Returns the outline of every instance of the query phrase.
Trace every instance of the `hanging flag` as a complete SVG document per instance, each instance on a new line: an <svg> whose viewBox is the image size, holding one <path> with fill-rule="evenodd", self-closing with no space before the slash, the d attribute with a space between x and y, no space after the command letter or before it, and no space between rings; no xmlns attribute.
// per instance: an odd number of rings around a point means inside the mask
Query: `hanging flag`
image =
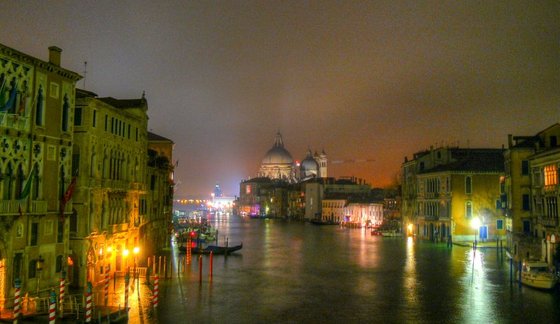
<svg viewBox="0 0 560 324"><path fill-rule="evenodd" d="M37 168L33 167L24 185L19 199L21 200L26 199L29 195L31 191L31 187L34 177L35 177L36 169Z"/></svg>
<svg viewBox="0 0 560 324"><path fill-rule="evenodd" d="M77 177L75 176L74 176L71 181L61 200L61 208L60 213L61 211L61 217L64 218L64 211L65 207L68 202L72 197L76 184Z"/></svg>

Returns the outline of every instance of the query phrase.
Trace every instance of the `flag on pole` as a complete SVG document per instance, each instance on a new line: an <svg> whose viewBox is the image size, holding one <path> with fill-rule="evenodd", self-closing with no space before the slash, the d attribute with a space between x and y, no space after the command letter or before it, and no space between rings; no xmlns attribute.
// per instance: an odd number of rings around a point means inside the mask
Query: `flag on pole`
<svg viewBox="0 0 560 324"><path fill-rule="evenodd" d="M34 177L35 177L36 169L37 168L33 167L24 185L19 199L21 200L26 199L29 195L31 191L31 187Z"/></svg>
<svg viewBox="0 0 560 324"><path fill-rule="evenodd" d="M74 176L71 181L61 200L61 217L64 218L64 211L65 207L68 202L72 197L76 184L77 176Z"/></svg>

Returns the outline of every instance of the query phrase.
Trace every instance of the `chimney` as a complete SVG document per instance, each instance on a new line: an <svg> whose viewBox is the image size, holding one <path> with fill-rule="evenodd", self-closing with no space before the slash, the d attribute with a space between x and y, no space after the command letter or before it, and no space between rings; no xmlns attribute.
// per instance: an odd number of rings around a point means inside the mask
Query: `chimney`
<svg viewBox="0 0 560 324"><path fill-rule="evenodd" d="M54 64L52 65L60 66L61 59L61 55L62 49L58 48L60 47L53 46L51 46L47 49L49 49L49 63Z"/></svg>

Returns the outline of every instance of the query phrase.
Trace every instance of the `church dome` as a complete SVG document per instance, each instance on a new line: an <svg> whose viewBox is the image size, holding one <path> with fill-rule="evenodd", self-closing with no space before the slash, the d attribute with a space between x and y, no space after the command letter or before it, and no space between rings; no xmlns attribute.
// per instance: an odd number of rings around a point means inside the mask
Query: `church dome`
<svg viewBox="0 0 560 324"><path fill-rule="evenodd" d="M277 133L275 143L271 149L267 152L262 162L263 165L278 165L293 164L293 160L291 155L284 147L281 135L280 133Z"/></svg>
<svg viewBox="0 0 560 324"><path fill-rule="evenodd" d="M302 177L317 176L319 168L319 166L317 162L313 157L310 150L309 150L305 159L301 162L300 167Z"/></svg>

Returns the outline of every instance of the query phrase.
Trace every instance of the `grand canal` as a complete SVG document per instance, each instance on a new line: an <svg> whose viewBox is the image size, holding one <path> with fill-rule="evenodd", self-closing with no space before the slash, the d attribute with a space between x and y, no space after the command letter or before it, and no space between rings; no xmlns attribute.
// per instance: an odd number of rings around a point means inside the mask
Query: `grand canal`
<svg viewBox="0 0 560 324"><path fill-rule="evenodd" d="M465 323L560 322L560 291L544 292L510 283L510 271L507 257L497 249L478 249L474 254L471 248L415 241L411 239L377 237L359 229L343 229L336 226L321 226L276 220L254 220L223 216L211 222L218 230L221 245L227 237L229 246L243 242L243 249L234 255L213 257L213 277L209 277L209 257L202 257L202 276L199 275L198 258L193 256L193 263L184 270L176 266L184 261L179 254L174 257L175 271L172 279L162 280L160 287L160 303L156 313L146 311L144 315L130 321L169 323L303 323L326 322L430 323L434 322Z"/></svg>

